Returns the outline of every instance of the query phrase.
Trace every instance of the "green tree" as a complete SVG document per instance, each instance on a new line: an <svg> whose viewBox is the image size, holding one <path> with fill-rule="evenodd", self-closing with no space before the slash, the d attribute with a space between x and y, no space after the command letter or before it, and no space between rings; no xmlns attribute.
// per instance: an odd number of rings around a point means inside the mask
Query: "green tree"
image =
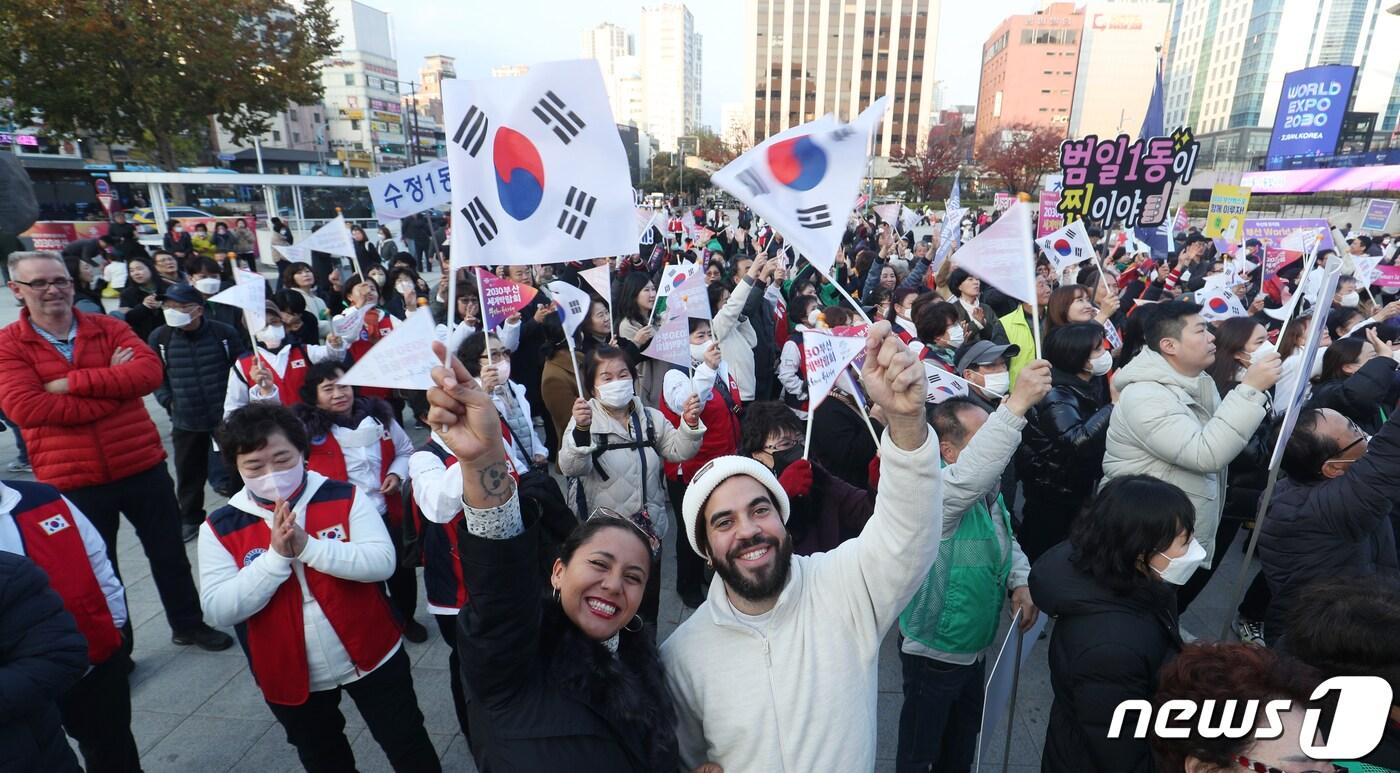
<svg viewBox="0 0 1400 773"><path fill-rule="evenodd" d="M174 169L179 163L178 140L215 117L240 142L269 130L271 117L291 103L312 104L321 99L320 62L334 53L339 42L327 0L306 0L300 14L280 0L5 0L0 3L0 93L11 97L7 112L21 125L38 118L50 133L73 136L84 133L105 142L124 142L143 147L166 168Z"/></svg>
<svg viewBox="0 0 1400 773"><path fill-rule="evenodd" d="M891 163L901 170L900 175L890 184L914 194L917 201L933 201L935 188L940 179L951 175L958 170L965 154L966 147L960 134L932 138L921 152L909 153L902 150L891 156Z"/></svg>

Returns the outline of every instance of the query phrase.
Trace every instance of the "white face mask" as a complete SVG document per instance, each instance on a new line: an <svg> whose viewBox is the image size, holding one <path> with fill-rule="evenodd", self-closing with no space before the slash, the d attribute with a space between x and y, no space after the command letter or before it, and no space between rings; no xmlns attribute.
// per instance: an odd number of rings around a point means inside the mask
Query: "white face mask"
<svg viewBox="0 0 1400 773"><path fill-rule="evenodd" d="M285 338L285 329L281 326L273 326L269 325L260 330L255 336L258 341L262 343L270 349L276 349L281 345Z"/></svg>
<svg viewBox="0 0 1400 773"><path fill-rule="evenodd" d="M166 324L171 327L182 327L189 324L193 321L193 316L181 310L172 308L165 308L163 313Z"/></svg>
<svg viewBox="0 0 1400 773"><path fill-rule="evenodd" d="M948 328L949 346L955 349L961 346L965 340L965 332L960 324L955 323Z"/></svg>
<svg viewBox="0 0 1400 773"><path fill-rule="evenodd" d="M991 373L983 374L984 386L986 390L999 396L1003 396L1008 392L1010 385L1010 376L1009 372L1004 371L997 373Z"/></svg>
<svg viewBox="0 0 1400 773"><path fill-rule="evenodd" d="M1266 339L1258 348L1249 353L1249 362L1251 366L1267 355L1277 351L1277 346Z"/></svg>
<svg viewBox="0 0 1400 773"><path fill-rule="evenodd" d="M500 382L503 384L509 380L511 369L511 364L509 360L507 360L495 365Z"/></svg>
<svg viewBox="0 0 1400 773"><path fill-rule="evenodd" d="M814 308L807 314L806 323L808 327L817 327L818 319L820 313L818 309Z"/></svg>
<svg viewBox="0 0 1400 773"><path fill-rule="evenodd" d="M1092 375L1097 376L1101 376L1105 375L1111 370L1113 363L1112 353L1107 350L1101 350L1090 359L1090 364Z"/></svg>
<svg viewBox="0 0 1400 773"><path fill-rule="evenodd" d="M221 288L221 280L216 277L207 277L195 281L194 284L195 289L204 294L211 295L218 293Z"/></svg>
<svg viewBox="0 0 1400 773"><path fill-rule="evenodd" d="M693 361L702 362L711 345L711 341L707 341L699 344L693 343L690 344L690 354Z"/></svg>
<svg viewBox="0 0 1400 773"><path fill-rule="evenodd" d="M414 290L415 288L414 284L410 281L401 281L396 283L395 288L401 294L406 294Z"/></svg>
<svg viewBox="0 0 1400 773"><path fill-rule="evenodd" d="M1169 564L1165 569L1156 570L1164 581L1176 585L1184 585L1196 570L1204 561L1207 555L1203 546L1193 537L1190 541L1187 551L1184 555L1174 558L1168 556ZM1163 552L1158 554L1167 557Z"/></svg>
<svg viewBox="0 0 1400 773"><path fill-rule="evenodd" d="M285 500L302 485L305 475L305 471L300 460L290 469L270 472L261 476L243 478L245 485L250 493L266 501Z"/></svg>
<svg viewBox="0 0 1400 773"><path fill-rule="evenodd" d="M1358 306L1360 298L1359 292L1355 291L1351 291L1341 296L1339 302L1340 306L1347 308L1354 308Z"/></svg>
<svg viewBox="0 0 1400 773"><path fill-rule="evenodd" d="M634 386L631 379L611 381L597 388L598 399L606 406L612 408L620 408L629 404L634 396Z"/></svg>

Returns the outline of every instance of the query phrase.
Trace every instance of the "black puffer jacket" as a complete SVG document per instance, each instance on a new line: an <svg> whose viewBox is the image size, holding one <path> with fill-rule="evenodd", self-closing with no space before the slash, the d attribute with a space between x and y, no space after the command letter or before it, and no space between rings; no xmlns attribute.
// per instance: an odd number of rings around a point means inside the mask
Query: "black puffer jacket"
<svg viewBox="0 0 1400 773"><path fill-rule="evenodd" d="M1026 500L1039 499L1045 501L1081 499L1092 493L1101 477L1106 435L1113 407L1108 398L1105 379L1097 376L1088 382L1059 369L1052 369L1052 390L1027 413L1022 444L1018 447L1015 459L1018 476L1024 488Z"/></svg>
<svg viewBox="0 0 1400 773"><path fill-rule="evenodd" d="M1267 484L1272 446L1268 443L1275 421L1272 410L1269 410L1249 441L1228 467L1227 488L1222 517L1248 521L1257 516L1259 501ZM1222 393L1222 399L1235 387L1236 383Z"/></svg>
<svg viewBox="0 0 1400 773"><path fill-rule="evenodd" d="M1332 408L1353 421L1365 432L1373 434L1379 431L1383 422L1381 414L1383 408L1387 415L1394 413L1393 406L1384 404L1391 390L1398 362L1391 358L1377 356L1368 361L1349 377L1330 380L1314 385L1307 407Z"/></svg>
<svg viewBox="0 0 1400 773"><path fill-rule="evenodd" d="M162 326L151 333L147 343L160 357L165 366L163 383L155 392L156 401L169 412L173 428L192 431L209 431L218 426L223 416L223 406L231 366L246 349L245 342L231 326L205 318L194 332Z"/></svg>
<svg viewBox="0 0 1400 773"><path fill-rule="evenodd" d="M1146 773L1154 769L1148 740L1125 737L1111 739L1106 736L1116 706L1126 699L1152 699L1161 665L1181 650L1174 586L1155 581L1128 595L1118 595L1075 568L1070 561L1072 543L1066 541L1050 549L1034 563L1029 580L1030 591L1040 609L1056 619L1050 642L1049 659L1054 697L1040 769L1045 773Z"/></svg>
<svg viewBox="0 0 1400 773"><path fill-rule="evenodd" d="M63 601L49 585L46 574L24 556L0 551L0 751L0 773L28 773L32 771L53 771L57 773L80 770L60 723L58 698L80 680L88 665L87 645L72 616L64 608Z"/></svg>
<svg viewBox="0 0 1400 773"><path fill-rule="evenodd" d="M1279 481L1273 493L1267 518L1263 522L1258 547L1263 572L1273 594L1265 624L1265 640L1271 645L1286 633L1284 625L1292 601L1307 583L1322 577L1351 576L1363 578L1385 571L1394 572L1400 564L1395 538L1393 505L1400 497L1400 421L1391 418L1370 441L1366 453L1340 477L1316 482L1297 481L1286 478Z"/></svg>
<svg viewBox="0 0 1400 773"><path fill-rule="evenodd" d="M458 537L464 584L471 589L469 603L457 617L462 678L472 697L472 722L477 768L488 773L524 773L561 771L611 773L678 770L680 766L674 728L676 715L663 678L658 651L648 632L622 632L617 657L601 644L588 639L568 620L557 603L544 596L537 560L537 515L527 499L525 511L527 530L517 537L501 540L476 537L459 525Z"/></svg>

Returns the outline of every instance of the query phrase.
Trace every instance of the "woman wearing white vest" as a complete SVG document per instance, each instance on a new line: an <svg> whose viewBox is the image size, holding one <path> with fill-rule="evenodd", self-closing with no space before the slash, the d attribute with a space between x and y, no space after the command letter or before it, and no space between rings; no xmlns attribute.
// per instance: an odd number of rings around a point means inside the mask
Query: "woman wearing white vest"
<svg viewBox="0 0 1400 773"><path fill-rule="evenodd" d="M394 418L390 405L382 399L357 396L354 387L338 383L346 368L339 363L323 362L308 367L298 404L292 409L307 429L310 446L308 464L311 469L333 480L339 480L355 484L375 506L385 520L391 537L402 552L404 512L404 486L409 476L409 461L415 449L412 441ZM387 590L404 626L404 637L415 644L426 641L427 629L414 619L418 592L415 568L399 562L387 584Z"/></svg>
<svg viewBox="0 0 1400 773"><path fill-rule="evenodd" d="M254 678L307 771L354 771L355 759L344 733L345 719L339 708L342 690L351 696L371 733L396 771L439 771L440 761L425 730L413 688L408 657L402 650L399 628L382 587L393 571L397 554L376 506L356 487L304 469L309 445L304 427L286 407L256 403L237 410L226 419L216 435L226 458L234 464L246 485L202 525L199 542L200 598L206 621L218 626L237 626Z"/></svg>

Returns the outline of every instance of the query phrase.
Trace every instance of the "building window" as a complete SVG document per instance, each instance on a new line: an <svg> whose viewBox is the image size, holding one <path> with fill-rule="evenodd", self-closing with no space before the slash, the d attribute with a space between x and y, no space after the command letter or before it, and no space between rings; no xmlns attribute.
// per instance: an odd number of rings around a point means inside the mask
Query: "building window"
<svg viewBox="0 0 1400 773"><path fill-rule="evenodd" d="M298 116L296 110L289 110L287 114L290 121L294 121L298 120Z"/></svg>
<svg viewBox="0 0 1400 773"><path fill-rule="evenodd" d="M321 121L321 114L318 112L313 112L313 123L318 125Z"/></svg>
<svg viewBox="0 0 1400 773"><path fill-rule="evenodd" d="M344 85L351 86L355 85L354 75L348 73L344 75Z"/></svg>
<svg viewBox="0 0 1400 773"><path fill-rule="evenodd" d="M350 127L352 131L360 131L360 120L350 120L351 127Z"/></svg>
<svg viewBox="0 0 1400 773"><path fill-rule="evenodd" d="M272 134L273 142L281 142L281 134L278 130L274 130L270 133Z"/></svg>
<svg viewBox="0 0 1400 773"><path fill-rule="evenodd" d="M301 143L301 136L299 132L292 132L292 141L295 143Z"/></svg>

